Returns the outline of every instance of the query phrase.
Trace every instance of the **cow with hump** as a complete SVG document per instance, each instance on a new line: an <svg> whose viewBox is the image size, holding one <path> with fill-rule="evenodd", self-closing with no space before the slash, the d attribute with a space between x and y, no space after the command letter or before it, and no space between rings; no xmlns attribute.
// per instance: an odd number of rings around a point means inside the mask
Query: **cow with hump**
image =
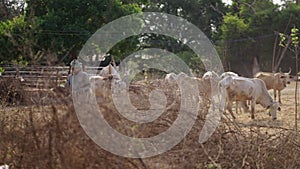
<svg viewBox="0 0 300 169"><path fill-rule="evenodd" d="M281 102L281 89L282 91L285 87L286 89L287 84L290 84L291 78L291 74L290 76L291 70L290 68L290 71L286 73L281 72L281 71L277 73L265 72L259 72L254 75L254 77L258 78L264 81L266 85L267 90L273 89L274 91L274 98L276 101L277 94L278 92L278 100L280 104Z"/></svg>
<svg viewBox="0 0 300 169"><path fill-rule="evenodd" d="M228 101L227 109L233 116L233 118L235 118L232 111L232 102L235 101L243 101L250 100L251 102L251 118L254 119L255 105L256 103L267 109L269 113L273 120L277 120L277 110L281 111L280 110L279 104L273 100L271 96L268 92L265 84L263 80L257 78L253 78L237 77L227 76L219 82L219 86L221 90L221 92L225 94Z"/></svg>

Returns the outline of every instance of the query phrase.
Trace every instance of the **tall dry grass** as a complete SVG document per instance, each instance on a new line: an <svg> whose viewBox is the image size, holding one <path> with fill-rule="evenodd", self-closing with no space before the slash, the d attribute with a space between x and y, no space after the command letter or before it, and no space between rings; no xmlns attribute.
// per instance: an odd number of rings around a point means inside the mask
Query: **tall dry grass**
<svg viewBox="0 0 300 169"><path fill-rule="evenodd" d="M111 154L98 146L86 135L79 123L70 97L58 90L47 94L19 93L26 99L34 97L36 101L46 97L45 102L29 102L25 104L14 104L14 100L10 103L11 99L1 103L0 118L0 163L8 164L12 168L68 169L97 168L215 168L300 168L300 140L299 133L288 129L255 125L240 125L235 122L231 121L231 117L224 116L220 125L206 143L198 144L198 136L204 124L208 106L203 105L199 112L199 117L192 129L184 140L167 152L153 157L142 159L135 159L125 158ZM149 83L138 82L130 87L131 98L135 106L142 108L149 107L148 94L158 86L166 93L169 108L163 115L153 122L144 124L137 124L120 116L111 102L110 98L102 98L99 106L105 118L111 126L121 133L129 136L142 137L151 137L169 128L177 117L178 113L180 100L175 91L176 85L172 91L169 86L161 81L154 81Z"/></svg>

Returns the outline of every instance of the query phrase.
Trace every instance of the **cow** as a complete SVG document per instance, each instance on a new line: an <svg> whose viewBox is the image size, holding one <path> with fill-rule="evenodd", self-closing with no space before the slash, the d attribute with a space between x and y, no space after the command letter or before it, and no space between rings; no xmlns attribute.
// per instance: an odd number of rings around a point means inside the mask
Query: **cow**
<svg viewBox="0 0 300 169"><path fill-rule="evenodd" d="M121 79L120 75L117 71L112 65L107 65L109 66L104 67L99 73L100 76L109 78L110 79L121 80Z"/></svg>
<svg viewBox="0 0 300 169"><path fill-rule="evenodd" d="M216 72L212 71L207 71L202 77L202 79L210 81L211 89L212 91L211 92L212 96L214 96L218 94L217 90L218 84L220 80L220 77Z"/></svg>
<svg viewBox="0 0 300 169"><path fill-rule="evenodd" d="M221 74L220 78L222 79L228 76L236 77L240 76L236 73L232 72L225 72Z"/></svg>
<svg viewBox="0 0 300 169"><path fill-rule="evenodd" d="M165 77L166 82L169 84L175 84L177 80L177 75L174 73L168 73Z"/></svg>
<svg viewBox="0 0 300 169"><path fill-rule="evenodd" d="M241 108L242 108L244 112L248 112L248 108L249 109L247 105L247 102L245 101L237 101L236 104L237 107L236 110L237 113L239 109L241 112ZM240 76L236 73L228 71L229 72L225 72L221 74L220 79L224 79L224 78L229 76L234 77L238 77Z"/></svg>
<svg viewBox="0 0 300 169"><path fill-rule="evenodd" d="M4 165L0 165L0 169L9 169L9 166L5 164Z"/></svg>
<svg viewBox="0 0 300 169"><path fill-rule="evenodd" d="M169 73L165 76L165 80L170 86L181 83L185 80L186 84L197 84L199 92L199 95L204 105L209 104L210 100L211 92L211 82L209 77L205 79L204 78L192 77L191 77L186 74L182 72L178 73L180 74L170 73ZM170 88L170 90L173 90L173 88ZM186 87L188 86L183 86ZM178 92L177 94L179 94Z"/></svg>
<svg viewBox="0 0 300 169"><path fill-rule="evenodd" d="M204 79L208 79L216 81L219 81L220 79L219 75L215 72L213 71L207 71L207 72L203 74L202 78Z"/></svg>
<svg viewBox="0 0 300 169"><path fill-rule="evenodd" d="M289 84L291 80L291 75L290 77L291 69L290 71L286 73L280 72L276 73L266 72L259 72L254 75L255 78L258 78L264 81L266 85L267 90L273 89L274 93L274 98L276 101L277 93L278 91L278 102L281 103L281 90L285 89L288 83Z"/></svg>
<svg viewBox="0 0 300 169"><path fill-rule="evenodd" d="M219 86L221 90L221 92L225 94L228 101L227 109L235 119L235 117L232 111L232 102L235 101L245 101L250 100L251 102L251 118L254 119L255 105L255 104L259 104L268 110L270 116L272 116L272 119L275 120L277 119L277 110L281 111L280 110L279 104L275 101L273 99L269 93L268 92L265 84L264 81L258 78L253 78L237 77L227 76L219 82Z"/></svg>
<svg viewBox="0 0 300 169"><path fill-rule="evenodd" d="M168 73L165 77L166 82L171 85L173 85L177 83L179 79L180 80L184 80L184 79L189 77L186 73L182 72L181 71L178 75L172 72L173 73Z"/></svg>
<svg viewBox="0 0 300 169"><path fill-rule="evenodd" d="M111 94L111 92L119 92L122 90L120 89L125 89L127 85L126 84L121 78L119 73L117 71L112 65L108 65L102 69L98 75L93 75L89 77L89 81L90 81L95 92L96 96L103 96L105 97ZM115 90L110 90L113 89Z"/></svg>
<svg viewBox="0 0 300 169"><path fill-rule="evenodd" d="M289 68L289 71L285 73L281 71L281 67L279 70L279 74L280 73L286 78L287 84L290 84L293 78L293 77L294 76L290 75L291 71L291 68Z"/></svg>

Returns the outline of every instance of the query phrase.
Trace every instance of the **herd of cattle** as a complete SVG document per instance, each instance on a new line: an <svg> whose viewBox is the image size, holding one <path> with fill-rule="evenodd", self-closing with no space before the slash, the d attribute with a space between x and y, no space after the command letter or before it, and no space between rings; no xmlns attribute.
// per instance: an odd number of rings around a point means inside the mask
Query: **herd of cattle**
<svg viewBox="0 0 300 169"><path fill-rule="evenodd" d="M281 109L279 105L281 102L281 91L292 81L291 70L286 73L280 72L276 73L264 72L260 72L255 74L254 78L250 78L242 77L237 74L233 72L225 72L219 76L218 74L212 71L208 71L200 78L193 78L201 84L199 89L200 93L204 93L211 96L217 93L212 92L217 90L221 93L224 93L226 96L226 108L235 119L232 109L232 104L234 101L243 108L244 111L248 111L247 101L250 101L251 109L251 118L254 119L255 105L259 103L262 107L266 108L273 120L277 119L276 111ZM175 75L174 73L169 73L171 74L167 74L165 78L168 83L173 83L184 74ZM274 89L274 100L271 96L267 90ZM209 84L211 88L210 90L205 84ZM277 94L278 92L278 103L276 100Z"/></svg>
<svg viewBox="0 0 300 169"><path fill-rule="evenodd" d="M255 74L254 78L248 78L240 76L233 72L224 72L223 74L219 75L213 71L208 71L200 78L194 77L190 77L184 73L174 74L176 73L170 73L166 75L164 81L171 85L178 83L178 81L183 80L196 80L198 85L199 92L199 96L208 98L221 93L225 94L226 98L226 108L234 119L235 117L232 108L233 102L235 102L247 112L249 111L247 101L250 101L251 113L251 118L254 119L255 105L259 104L266 109L273 120L277 119L276 113L278 109L280 112L281 95L281 91L292 81L291 71L286 73L280 72L276 73L262 72ZM110 65L102 70L100 73L100 76L91 76L89 80L102 89L101 93L103 94L103 87L107 81L105 81L103 77L107 77L110 76L110 79L114 81L114 84L118 84L119 86L126 87L127 84L121 78L117 71ZM267 90L274 89L274 100ZM277 94L278 92L278 103L276 100Z"/></svg>

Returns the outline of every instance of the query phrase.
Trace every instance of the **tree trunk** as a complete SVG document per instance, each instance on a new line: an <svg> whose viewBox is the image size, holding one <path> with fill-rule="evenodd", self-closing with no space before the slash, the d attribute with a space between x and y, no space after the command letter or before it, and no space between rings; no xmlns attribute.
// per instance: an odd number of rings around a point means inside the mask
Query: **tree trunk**
<svg viewBox="0 0 300 169"><path fill-rule="evenodd" d="M260 71L260 69L257 57L258 56L254 57L253 62L252 72L252 76L253 76Z"/></svg>
<svg viewBox="0 0 300 169"><path fill-rule="evenodd" d="M295 129L297 132L297 122L298 116L297 118L298 114L297 116L298 108L297 110L298 103L296 102L298 102L297 98L298 88L298 46L296 46L295 52L296 52L295 56L296 54L296 78L295 93Z"/></svg>
<svg viewBox="0 0 300 169"><path fill-rule="evenodd" d="M288 41L284 48L284 49L281 54L280 57L277 62L274 68L274 71L277 72L281 62L284 57L287 50L292 41L291 38L288 38Z"/></svg>
<svg viewBox="0 0 300 169"><path fill-rule="evenodd" d="M275 73L275 64L276 50L277 49L276 46L277 48L278 35L277 33L276 36L273 49L272 65L272 72Z"/></svg>

